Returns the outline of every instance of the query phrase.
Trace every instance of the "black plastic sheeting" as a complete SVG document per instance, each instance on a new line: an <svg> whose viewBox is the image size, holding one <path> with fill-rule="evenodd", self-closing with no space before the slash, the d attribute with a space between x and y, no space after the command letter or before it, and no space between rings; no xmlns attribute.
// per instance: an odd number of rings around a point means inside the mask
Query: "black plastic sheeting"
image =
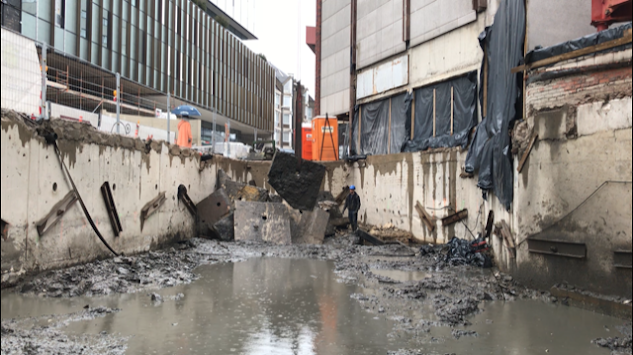
<svg viewBox="0 0 633 355"><path fill-rule="evenodd" d="M470 130L477 124L477 72L472 72L465 76L449 81L415 90L415 118L414 137L402 147L402 151L407 152L422 151L430 148L453 147L460 146L465 149L468 144ZM451 136L451 86L453 90L453 133ZM433 110L434 90L435 94L435 137L433 137ZM410 117L407 125L410 137Z"/></svg>
<svg viewBox="0 0 633 355"><path fill-rule="evenodd" d="M410 94L406 93L392 97L391 128L391 134L390 153L399 153L405 142L409 139L410 135L411 100L412 98Z"/></svg>
<svg viewBox="0 0 633 355"><path fill-rule="evenodd" d="M479 237L472 242L464 239L454 237L445 245L425 245L420 248L419 254L422 258L428 255L439 255L444 263L452 266L463 265L475 265L482 268L489 268L493 266L492 259L489 254L489 246L484 238Z"/></svg>
<svg viewBox="0 0 633 355"><path fill-rule="evenodd" d="M389 99L376 101L361 106L361 127L360 144L361 154L378 155L388 154L389 115Z"/></svg>
<svg viewBox="0 0 633 355"><path fill-rule="evenodd" d="M364 155L382 155L390 153L399 153L401 148L408 138L410 134L406 124L410 125L411 107L411 95L407 93L403 93L386 99L376 101L356 107L352 124L351 137L346 137L345 144L348 144L350 138L352 144L349 156ZM391 101L391 137L389 137L389 121L390 99ZM359 126L358 121L359 113L362 118L361 126L360 145L359 142Z"/></svg>
<svg viewBox="0 0 633 355"><path fill-rule="evenodd" d="M508 0L502 2L495 16L494 25L479 36L480 43L488 55L488 85L487 108L488 116L484 118L477 128L476 134L466 159L465 170L470 173L478 172L478 186L485 191L492 190L506 209L510 209L513 198L513 175L510 130L521 113L522 99L522 73L512 74L511 69L521 64L523 57L523 50L525 35L525 9L523 0Z"/></svg>
<svg viewBox="0 0 633 355"><path fill-rule="evenodd" d="M600 44L623 37L625 31L632 28L632 24L630 22L621 26L595 33L590 35L565 42L545 48L539 48L531 51L526 55L525 60L526 63L531 63L584 48ZM628 44L628 48L632 45Z"/></svg>

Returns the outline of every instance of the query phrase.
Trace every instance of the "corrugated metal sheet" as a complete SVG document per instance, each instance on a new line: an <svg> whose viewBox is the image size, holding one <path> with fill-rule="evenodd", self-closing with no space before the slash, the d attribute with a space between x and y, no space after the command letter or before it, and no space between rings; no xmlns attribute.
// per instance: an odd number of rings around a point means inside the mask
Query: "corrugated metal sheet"
<svg viewBox="0 0 633 355"><path fill-rule="evenodd" d="M408 55L404 55L393 60L363 71L357 75L357 99L361 99L370 96L374 95L408 84L409 69L408 62Z"/></svg>

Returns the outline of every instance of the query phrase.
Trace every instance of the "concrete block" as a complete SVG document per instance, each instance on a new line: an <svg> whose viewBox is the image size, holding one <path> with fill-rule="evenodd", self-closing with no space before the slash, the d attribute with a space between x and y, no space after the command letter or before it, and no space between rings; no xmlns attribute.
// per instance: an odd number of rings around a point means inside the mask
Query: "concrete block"
<svg viewBox="0 0 633 355"><path fill-rule="evenodd" d="M291 206L296 209L303 210L312 210L316 205L320 189L326 170L325 166L313 162L305 161L299 166L298 161L294 155L278 152L277 151L268 175L269 183L284 200Z"/></svg>
<svg viewBox="0 0 633 355"><path fill-rule="evenodd" d="M234 214L230 212L230 214L223 218L213 225L213 236L223 241L232 241L235 239L234 226Z"/></svg>
<svg viewBox="0 0 633 355"><path fill-rule="evenodd" d="M225 191L225 189L221 188L197 204L196 207L198 211L199 221L199 227L198 231L201 235L208 236L212 235L212 229L215 224L231 212L231 207L232 203Z"/></svg>
<svg viewBox="0 0 633 355"><path fill-rule="evenodd" d="M287 207L280 203L270 203L239 201L235 201L234 224L235 241L246 241L267 242L280 245L291 245L291 240L290 217Z"/></svg>
<svg viewBox="0 0 633 355"><path fill-rule="evenodd" d="M312 211L302 211L293 209L289 207L289 211L291 227L292 244L322 244L323 242L330 217L329 213L320 208L316 208Z"/></svg>

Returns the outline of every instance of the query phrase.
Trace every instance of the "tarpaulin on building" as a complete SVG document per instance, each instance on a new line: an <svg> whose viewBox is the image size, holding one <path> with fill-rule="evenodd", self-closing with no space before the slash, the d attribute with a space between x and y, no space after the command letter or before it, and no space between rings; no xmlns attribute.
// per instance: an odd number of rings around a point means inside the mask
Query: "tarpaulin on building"
<svg viewBox="0 0 633 355"><path fill-rule="evenodd" d="M520 113L522 89L522 73L512 74L511 69L521 64L523 56L525 33L525 9L523 0L507 0L502 2L495 16L494 25L480 35L480 42L488 57L488 92L486 100L487 108L487 115L478 126L474 141L468 153L465 168L466 172L478 172L479 177L478 186L484 190L492 190L506 209L510 208L513 198L513 173L509 131Z"/></svg>
<svg viewBox="0 0 633 355"><path fill-rule="evenodd" d="M415 112L413 134L413 139L408 141L401 149L406 152L421 151L431 148L450 147L460 146L466 149L470 131L477 123L477 77L476 72L472 72L465 76L448 81L415 90ZM410 135L411 127L409 118L408 130Z"/></svg>
<svg viewBox="0 0 633 355"><path fill-rule="evenodd" d="M411 100L411 94L406 93L405 93L391 97L391 125L390 148L390 153L400 153L405 142L409 139L410 135Z"/></svg>
<svg viewBox="0 0 633 355"><path fill-rule="evenodd" d="M538 48L531 51L525 56L525 63L531 63L570 52L591 46L600 44L623 37L626 30L632 29L632 25L629 21L629 23L603 31L598 32L572 40L544 48ZM627 44L622 46L630 48L632 44ZM617 50L619 48L614 48L610 51Z"/></svg>
<svg viewBox="0 0 633 355"><path fill-rule="evenodd" d="M381 155L388 154L389 115L389 99L372 102L361 106L360 140L361 150L361 154L374 155Z"/></svg>
<svg viewBox="0 0 633 355"><path fill-rule="evenodd" d="M351 138L351 144L350 155L382 155L392 153L399 153L403 145L407 140L411 130L406 128L408 123L410 126L411 106L411 95L407 93L403 93L392 97L357 106L352 122L351 137L346 137L346 145ZM361 121L359 126L359 116Z"/></svg>

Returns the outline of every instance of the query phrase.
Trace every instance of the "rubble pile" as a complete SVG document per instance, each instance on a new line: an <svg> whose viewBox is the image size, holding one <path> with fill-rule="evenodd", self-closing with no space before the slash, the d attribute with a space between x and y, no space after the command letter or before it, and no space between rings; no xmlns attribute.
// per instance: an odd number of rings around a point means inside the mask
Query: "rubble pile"
<svg viewBox="0 0 633 355"><path fill-rule="evenodd" d="M612 351L612 355L616 355L633 354L632 329L632 325L630 321L626 324L617 328L622 335L622 337L602 338L597 338L591 342L603 348L607 348Z"/></svg>
<svg viewBox="0 0 633 355"><path fill-rule="evenodd" d="M157 252L152 252L132 257L118 257L45 273L24 282L19 288L20 293L35 294L41 296L58 298L63 297L92 296L106 295L118 293L131 293L145 287L170 287L180 284L189 283L197 278L192 270L199 265L199 260L172 248L171 249ZM191 244L181 244L181 250L190 248Z"/></svg>
<svg viewBox="0 0 633 355"><path fill-rule="evenodd" d="M401 242L407 244L415 242L415 236L410 232L402 230L396 227L392 223L388 223L381 226L374 226L369 229L369 234L370 234L382 240L387 241L396 241Z"/></svg>
<svg viewBox="0 0 633 355"><path fill-rule="evenodd" d="M492 258L489 253L489 247L485 239L480 237L472 241L453 237L446 245L423 245L419 250L421 257L431 256L434 257L438 264L453 266L464 265L472 265L484 268L489 268L493 266Z"/></svg>
<svg viewBox="0 0 633 355"><path fill-rule="evenodd" d="M227 241L243 241L272 243L278 245L301 244L322 244L325 237L335 235L338 229L347 228L349 221L340 213L340 205L331 194L320 190L326 167L316 163L304 162L299 166L295 157L279 151L275 156L268 175L270 184L280 195L269 193L266 189L232 180L224 171L219 170L216 189L213 193L198 203L196 207L198 214L198 234L202 237Z"/></svg>

